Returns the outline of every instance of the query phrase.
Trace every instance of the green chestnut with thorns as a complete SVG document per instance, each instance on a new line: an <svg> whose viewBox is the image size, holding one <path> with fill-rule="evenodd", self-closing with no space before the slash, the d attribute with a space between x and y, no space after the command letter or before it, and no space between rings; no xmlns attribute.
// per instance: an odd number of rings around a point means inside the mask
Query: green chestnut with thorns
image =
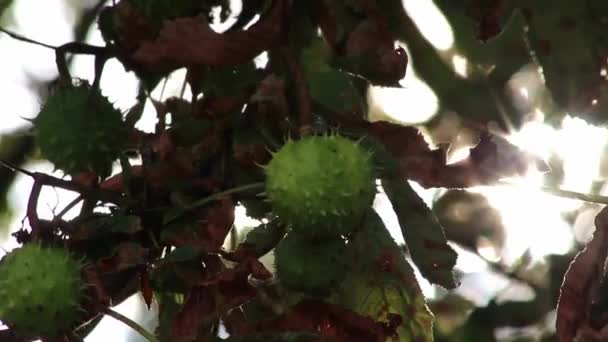
<svg viewBox="0 0 608 342"><path fill-rule="evenodd" d="M282 285L291 290L300 291L310 295L319 296L329 295L342 281L346 275L347 265L344 256L346 249L346 242L340 237L317 241L308 239L295 232L291 232L277 245L274 252L276 275Z"/></svg>
<svg viewBox="0 0 608 342"><path fill-rule="evenodd" d="M296 140L289 140L274 154L272 160L265 166L266 176L266 194L274 212L289 226L295 231L311 238L332 237L349 234L354 229L364 213L371 206L375 193L375 177L370 153L353 140L337 135L328 136L311 136Z"/></svg>
<svg viewBox="0 0 608 342"><path fill-rule="evenodd" d="M41 152L42 156L52 162L56 168L61 170L68 174L90 171L94 172L101 176L109 175L112 163L119 155L126 145L128 132L120 111L115 108L99 91L85 83L79 85L60 86L49 96L38 115L33 121L36 140Z"/></svg>
<svg viewBox="0 0 608 342"><path fill-rule="evenodd" d="M81 276L81 262L75 259L65 249L41 247L37 244L29 244L12 251L4 256L0 262L0 320L7 324L15 331L21 334L39 336L56 336L71 329L80 316L81 312L80 304L84 295L85 284Z"/></svg>

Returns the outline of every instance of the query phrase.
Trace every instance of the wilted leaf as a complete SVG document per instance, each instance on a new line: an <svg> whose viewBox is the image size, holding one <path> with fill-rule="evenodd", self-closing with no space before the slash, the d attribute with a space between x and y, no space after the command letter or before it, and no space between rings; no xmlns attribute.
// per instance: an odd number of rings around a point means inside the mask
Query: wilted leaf
<svg viewBox="0 0 608 342"><path fill-rule="evenodd" d="M152 70L175 69L180 67L201 65L216 66L223 66L239 64L247 62L259 54L275 45L282 31L286 4L286 0L274 0L272 6L266 14L246 31L238 31L221 34L213 31L204 18L182 18L166 22L155 42L144 42L141 46L133 55L133 59L145 65Z"/></svg>
<svg viewBox="0 0 608 342"><path fill-rule="evenodd" d="M185 292L191 287L199 284L203 281L204 277L203 271L201 267L200 258L188 261L174 262L163 259L150 271L150 278L152 287L155 291L170 292Z"/></svg>
<svg viewBox="0 0 608 342"><path fill-rule="evenodd" d="M440 285L448 289L456 288L457 284L454 278L452 271L456 263L457 253L448 245L443 229L431 211L406 181L397 179L382 179L382 185L396 212L402 232L414 263L418 266L423 276L432 283Z"/></svg>
<svg viewBox="0 0 608 342"><path fill-rule="evenodd" d="M317 333L322 336L317 341L362 342L384 342L388 336L387 332L390 328L367 317L362 316L353 311L345 309L339 306L314 300L304 300L290 308L287 312L276 318L258 322L244 328L242 332L236 335L247 335L264 332L283 332L304 331Z"/></svg>
<svg viewBox="0 0 608 342"><path fill-rule="evenodd" d="M281 333L277 332L278 333L259 333L246 336L232 336L226 339L217 338L215 342L263 342L306 342L319 341L320 337L316 334L308 332L285 332Z"/></svg>
<svg viewBox="0 0 608 342"><path fill-rule="evenodd" d="M116 272L138 266L143 265L147 262L148 249L136 243L130 242L122 242L115 247L109 256L97 260L97 266L101 272Z"/></svg>
<svg viewBox="0 0 608 342"><path fill-rule="evenodd" d="M188 211L179 207L169 211L165 215L165 223L169 222L161 234L161 241L176 246L190 245L202 248L206 251L211 252L216 252L220 250L228 233L232 227L234 220L234 201L229 197L224 197L218 201L218 203L201 209L193 210L195 212L184 214Z"/></svg>
<svg viewBox="0 0 608 342"><path fill-rule="evenodd" d="M224 312L235 307L243 304L256 296L257 292L256 288L250 283L249 279L266 280L270 279L272 275L257 258L249 257L241 261L233 268L224 268L220 271L201 281L199 285L214 289L216 298L217 311ZM214 261L220 264L219 258ZM205 262L209 263L209 259Z"/></svg>
<svg viewBox="0 0 608 342"><path fill-rule="evenodd" d="M605 288L606 284L606 262L608 258L608 207L606 207L596 216L595 223L596 228L593 238L587 245L585 249L577 254L565 275L558 304L556 328L559 341L567 342L574 341L577 336L584 336L590 339L581 339L581 341L603 341L608 337L604 334L602 339L600 333L608 323L606 316L608 309L606 302L607 296Z"/></svg>
<svg viewBox="0 0 608 342"><path fill-rule="evenodd" d="M215 300L211 291L204 287L193 287L188 294L181 309L174 319L172 328L171 341L178 342L189 342L201 339L203 340L212 336L210 325L213 323L206 320L210 314L214 312L215 308ZM201 336L199 332L204 323L208 324L207 336Z"/></svg>
<svg viewBox="0 0 608 342"><path fill-rule="evenodd" d="M155 292L155 298L157 299L159 311L158 316L158 321L159 323L155 331L155 334L161 342L170 341L172 332L173 324L177 315L180 311L181 305L176 298L178 295L166 292Z"/></svg>
<svg viewBox="0 0 608 342"><path fill-rule="evenodd" d="M425 300L411 267L406 260L402 251L390 235L380 218L374 211L370 211L367 216L361 229L349 244L348 258L353 264L353 268L340 288L339 304L382 323L392 329L400 341L432 341L432 327L433 317L426 306Z"/></svg>
<svg viewBox="0 0 608 342"><path fill-rule="evenodd" d="M141 293L147 308L149 311L151 306L153 298L153 290L151 286L149 275L149 274L145 269L142 273L141 271L140 280L140 293Z"/></svg>
<svg viewBox="0 0 608 342"><path fill-rule="evenodd" d="M212 206L208 211L202 223L201 231L199 236L203 239L203 244L207 252L216 252L220 250L227 236L231 229L235 219L234 215L235 205L231 197L225 197L220 200L218 205Z"/></svg>
<svg viewBox="0 0 608 342"><path fill-rule="evenodd" d="M191 261L196 259L200 257L201 253L201 249L196 247L188 244L178 247L171 251L168 255L163 258L163 261L168 262L175 262L179 263L180 262Z"/></svg>

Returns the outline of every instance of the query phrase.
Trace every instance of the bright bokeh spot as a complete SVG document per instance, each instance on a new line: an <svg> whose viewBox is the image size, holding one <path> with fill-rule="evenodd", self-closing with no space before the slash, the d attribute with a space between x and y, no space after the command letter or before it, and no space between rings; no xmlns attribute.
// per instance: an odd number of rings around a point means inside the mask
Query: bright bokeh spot
<svg viewBox="0 0 608 342"><path fill-rule="evenodd" d="M450 25L445 17L437 7L433 3L431 0L402 0L403 5L408 14L412 19L422 34L433 46L439 50L447 50L452 47L454 40L453 33Z"/></svg>
<svg viewBox="0 0 608 342"><path fill-rule="evenodd" d="M464 78L468 77L468 60L464 57L460 55L456 54L452 56L452 62L454 70L457 74Z"/></svg>
<svg viewBox="0 0 608 342"><path fill-rule="evenodd" d="M416 124L423 123L431 119L437 111L438 107L438 99L428 85L416 77L410 68L404 79L400 82L403 88L385 87L371 86L368 91L369 93L372 120L389 120L409 124Z"/></svg>

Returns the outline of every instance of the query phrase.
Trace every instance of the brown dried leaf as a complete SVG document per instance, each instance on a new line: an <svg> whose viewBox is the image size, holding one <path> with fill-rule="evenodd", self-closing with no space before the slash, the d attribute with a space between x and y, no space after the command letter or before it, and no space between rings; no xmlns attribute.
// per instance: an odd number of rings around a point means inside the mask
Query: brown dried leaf
<svg viewBox="0 0 608 342"><path fill-rule="evenodd" d="M521 150L504 139L500 137L486 133L482 134L479 143L471 149L469 157L457 163L447 165L446 154L443 149L431 150L418 130L412 127L402 126L386 122L379 121L364 124L372 136L381 141L394 158L399 159L402 177L416 181L426 188L433 187L458 188L492 184L503 178L512 177L522 175L534 164L545 172L548 168L543 161Z"/></svg>
<svg viewBox="0 0 608 342"><path fill-rule="evenodd" d="M153 290L150 283L150 279L149 274L147 270L145 270L141 273L140 278L140 290L145 302L148 309L149 310L151 306L153 297Z"/></svg>
<svg viewBox="0 0 608 342"><path fill-rule="evenodd" d="M174 320L172 330L172 341L177 342L188 342L196 340L199 336L199 330L205 318L215 311L215 300L212 293L207 288L201 287L193 287L188 294L182 308Z"/></svg>
<svg viewBox="0 0 608 342"><path fill-rule="evenodd" d="M547 168L543 161L521 150L500 137L486 133L482 135L479 143L469 151L469 157L457 163L446 165L445 153L440 150L429 151L413 158L405 157L400 160L402 172L405 177L416 181L425 187L439 187L456 188L492 184L503 178L518 176L523 176L534 163L546 172Z"/></svg>
<svg viewBox="0 0 608 342"><path fill-rule="evenodd" d="M315 332L326 337L330 337L332 341L345 342L383 342L394 333L390 331L393 327L384 325L374 321L370 318L360 315L353 311L345 309L336 305L312 300L305 300L292 307L289 311L276 319L259 322L252 326L246 327L240 333L248 334L257 332L270 331L304 331Z"/></svg>
<svg viewBox="0 0 608 342"><path fill-rule="evenodd" d="M235 204L231 197L223 197L216 206L215 205L208 209L205 218L201 221L199 234L203 239L202 243L203 243L207 252L218 252L224 243L227 235L230 231L234 222L234 212Z"/></svg>
<svg viewBox="0 0 608 342"><path fill-rule="evenodd" d="M97 260L96 264L99 270L103 273L118 272L126 269L145 264L147 260L148 253L148 249L136 243L128 242L124 242L117 245L114 249L111 255Z"/></svg>
<svg viewBox="0 0 608 342"><path fill-rule="evenodd" d="M286 8L286 0L275 0L267 13L248 30L232 32L221 34L212 30L204 18L179 18L173 21L166 22L157 39L152 42L144 42L132 56L134 60L143 64L151 70L163 70L188 66L206 65L211 66L223 66L240 64L250 60L259 54L275 45L281 36Z"/></svg>
<svg viewBox="0 0 608 342"><path fill-rule="evenodd" d="M608 206L604 208L596 217L595 222L596 229L593 237L584 250L578 253L571 264L564 278L558 303L556 328L559 341L567 342L574 341L600 341L602 327L606 327L608 323L605 318L603 322L596 322L602 318L591 314L591 306L599 301L602 295L600 287L606 273L606 263L608 255ZM586 337L591 337L596 334L599 339L582 339Z"/></svg>

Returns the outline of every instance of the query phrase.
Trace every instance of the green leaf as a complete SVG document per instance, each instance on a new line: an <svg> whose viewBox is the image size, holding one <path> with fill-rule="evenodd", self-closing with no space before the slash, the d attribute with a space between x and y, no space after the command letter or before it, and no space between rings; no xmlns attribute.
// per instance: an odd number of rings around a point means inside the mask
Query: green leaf
<svg viewBox="0 0 608 342"><path fill-rule="evenodd" d="M329 53L328 48L320 38L316 38L303 52L300 58L309 87L312 99L330 110L342 113L347 112L363 112L365 105L364 100L353 81L352 76L346 73L333 68L328 64Z"/></svg>
<svg viewBox="0 0 608 342"><path fill-rule="evenodd" d="M249 232L246 236L245 240L241 245L251 246L257 256L262 256L266 254L275 247L285 234L285 226L279 223L279 220L275 219L266 224L260 224Z"/></svg>
<svg viewBox="0 0 608 342"><path fill-rule="evenodd" d="M1 18L7 8L12 4L13 0L0 0L0 18Z"/></svg>
<svg viewBox="0 0 608 342"><path fill-rule="evenodd" d="M195 247L191 245L185 245L176 248L167 255L163 260L169 262L178 262L191 261L200 257L201 249Z"/></svg>
<svg viewBox="0 0 608 342"><path fill-rule="evenodd" d="M363 107L363 103L358 92L349 75L343 72L335 70L328 70L330 71L312 73L307 75L309 81L311 97L323 105L334 111L341 112L361 112Z"/></svg>
<svg viewBox="0 0 608 342"><path fill-rule="evenodd" d="M447 289L455 288L457 284L453 276L452 270L456 262L457 254L448 244L443 229L429 208L405 180L395 179L382 179L382 185L396 212L401 229L412 259L424 277L432 283L440 285Z"/></svg>
<svg viewBox="0 0 608 342"><path fill-rule="evenodd" d="M362 228L349 243L348 259L354 262L353 268L342 285L339 294L339 304L347 308L389 325L395 322L400 322L397 329L400 341L433 341L432 333L433 317L426 305L425 300L414 274L401 249L390 235L379 216L371 208L363 223Z"/></svg>

